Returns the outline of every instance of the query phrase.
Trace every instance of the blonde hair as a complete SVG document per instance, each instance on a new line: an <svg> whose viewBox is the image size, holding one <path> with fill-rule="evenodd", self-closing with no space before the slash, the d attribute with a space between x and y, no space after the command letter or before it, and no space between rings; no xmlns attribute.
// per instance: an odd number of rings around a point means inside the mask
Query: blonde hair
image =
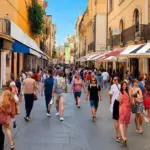
<svg viewBox="0 0 150 150"><path fill-rule="evenodd" d="M11 93L9 90L7 90L3 92L2 97L2 101L0 105L0 108L5 109L10 107L11 105L10 101L11 99L12 94Z"/></svg>

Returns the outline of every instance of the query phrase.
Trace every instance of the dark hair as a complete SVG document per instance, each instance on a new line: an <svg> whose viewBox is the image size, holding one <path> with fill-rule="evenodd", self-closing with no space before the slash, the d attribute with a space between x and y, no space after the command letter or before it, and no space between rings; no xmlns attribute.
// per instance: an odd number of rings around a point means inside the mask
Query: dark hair
<svg viewBox="0 0 150 150"><path fill-rule="evenodd" d="M142 75L139 77L139 81L142 81L144 79L144 75Z"/></svg>
<svg viewBox="0 0 150 150"><path fill-rule="evenodd" d="M123 95L124 94L123 91L123 86L125 83L127 87L126 87L125 91L129 94L128 86L127 82L123 81L121 84L121 88L120 91Z"/></svg>
<svg viewBox="0 0 150 150"><path fill-rule="evenodd" d="M48 74L51 76L53 76L53 71L52 70L48 70Z"/></svg>

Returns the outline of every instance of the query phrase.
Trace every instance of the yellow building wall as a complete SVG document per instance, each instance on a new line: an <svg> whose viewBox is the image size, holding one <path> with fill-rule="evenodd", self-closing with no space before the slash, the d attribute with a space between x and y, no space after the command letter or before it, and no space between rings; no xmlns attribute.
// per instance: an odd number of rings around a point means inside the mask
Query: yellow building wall
<svg viewBox="0 0 150 150"><path fill-rule="evenodd" d="M124 23L124 28L127 28L133 25L134 25L133 17L134 11L137 8L139 10L140 14L140 24L146 24L146 7L148 7L145 3L144 1L146 0L127 0L121 1L123 2L119 4L119 1L121 0L114 0L113 3L113 7L112 11L109 12L108 22L108 26L112 28L112 29L117 28L119 28L120 20L123 19ZM108 2L108 8L110 7Z"/></svg>

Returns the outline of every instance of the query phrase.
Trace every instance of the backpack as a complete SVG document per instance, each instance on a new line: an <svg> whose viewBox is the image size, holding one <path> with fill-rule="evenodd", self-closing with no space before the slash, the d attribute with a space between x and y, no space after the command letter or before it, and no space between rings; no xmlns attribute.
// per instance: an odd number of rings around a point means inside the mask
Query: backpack
<svg viewBox="0 0 150 150"><path fill-rule="evenodd" d="M57 78L57 88L65 90L66 86L66 82L65 78L61 77L57 77L56 80Z"/></svg>

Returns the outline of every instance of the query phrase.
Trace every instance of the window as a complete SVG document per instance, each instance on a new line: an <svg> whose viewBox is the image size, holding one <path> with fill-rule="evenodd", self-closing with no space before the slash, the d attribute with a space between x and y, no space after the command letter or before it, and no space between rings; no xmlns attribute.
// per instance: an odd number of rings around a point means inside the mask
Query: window
<svg viewBox="0 0 150 150"><path fill-rule="evenodd" d="M137 8L134 12L134 15L135 19L134 17L135 23L135 27L137 33L139 30L139 10Z"/></svg>

